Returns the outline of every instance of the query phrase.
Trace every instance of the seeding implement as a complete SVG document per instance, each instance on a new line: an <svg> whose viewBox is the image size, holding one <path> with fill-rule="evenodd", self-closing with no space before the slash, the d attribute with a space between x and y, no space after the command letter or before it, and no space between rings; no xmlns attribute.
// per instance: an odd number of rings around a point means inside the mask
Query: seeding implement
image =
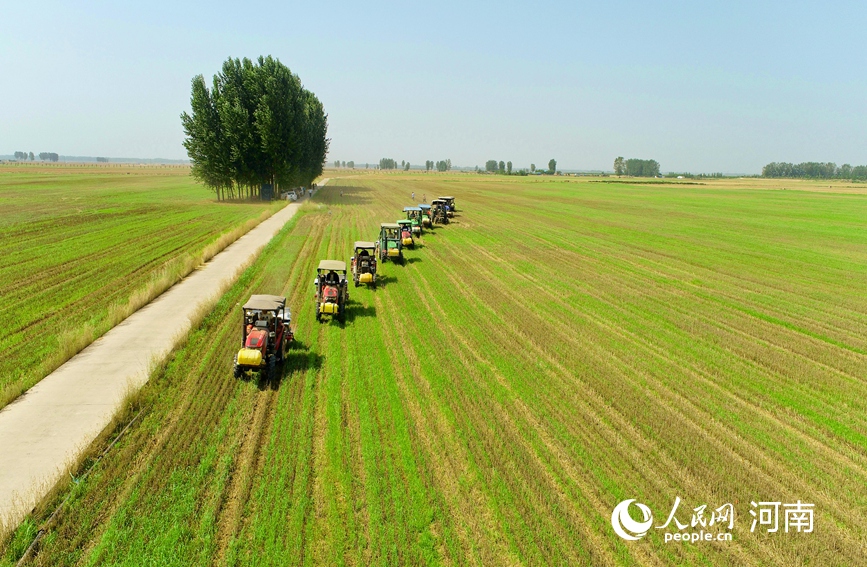
<svg viewBox="0 0 867 567"><path fill-rule="evenodd" d="M270 295L253 295L243 307L242 342L243 346L236 355L233 370L234 377L240 378L245 371L258 371L262 377L269 379L274 378L276 365L284 360L289 343L294 339L290 326L291 315L289 309L285 307L286 297Z"/></svg>

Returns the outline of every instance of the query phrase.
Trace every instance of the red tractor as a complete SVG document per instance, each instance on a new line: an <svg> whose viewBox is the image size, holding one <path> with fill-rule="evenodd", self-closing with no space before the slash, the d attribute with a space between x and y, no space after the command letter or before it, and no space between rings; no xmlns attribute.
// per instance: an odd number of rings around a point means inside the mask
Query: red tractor
<svg viewBox="0 0 867 567"><path fill-rule="evenodd" d="M337 318L344 323L346 319L346 303L349 298L346 263L342 261L330 260L322 260L317 269L317 276L314 282L316 288L315 297L317 302L316 315L317 321L321 321L323 314L327 314Z"/></svg>
<svg viewBox="0 0 867 567"><path fill-rule="evenodd" d="M242 342L243 346L236 355L233 369L234 377L239 378L247 371L259 372L261 378L272 379L276 376L276 363L282 363L286 355L289 343L295 339L290 327L291 317L289 309L285 307L286 297L270 295L253 295L243 308Z"/></svg>

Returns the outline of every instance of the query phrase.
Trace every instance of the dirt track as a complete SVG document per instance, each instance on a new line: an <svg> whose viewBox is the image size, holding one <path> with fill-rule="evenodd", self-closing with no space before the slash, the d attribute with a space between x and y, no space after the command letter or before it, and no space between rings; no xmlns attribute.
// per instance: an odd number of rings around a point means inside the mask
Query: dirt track
<svg viewBox="0 0 867 567"><path fill-rule="evenodd" d="M290 204L240 238L208 263L128 318L44 379L0 412L0 524L17 525L57 481L68 463L76 458L109 423L128 393L138 389L146 382L150 363L166 356L177 338L189 331L191 317L198 309L238 276L238 268L251 260L294 215L300 204ZM317 184L323 186L329 179L324 179Z"/></svg>

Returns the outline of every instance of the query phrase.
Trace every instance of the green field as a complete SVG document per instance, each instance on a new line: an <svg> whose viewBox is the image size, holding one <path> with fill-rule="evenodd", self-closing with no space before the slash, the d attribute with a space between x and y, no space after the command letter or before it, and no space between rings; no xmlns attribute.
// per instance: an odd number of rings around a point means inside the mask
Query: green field
<svg viewBox="0 0 867 567"><path fill-rule="evenodd" d="M70 486L71 499L48 526L32 565L858 565L867 558L867 192L857 187L749 180L684 185L611 183L594 180L458 175L376 175L334 180L288 224L140 394L141 417L85 479ZM426 233L404 266L385 264L379 289L352 288L347 323L315 323L312 279L319 259L349 259L352 241L373 239L379 222L396 220L411 193L456 195L459 213L452 224ZM238 346L239 305L252 293L287 294L299 343L274 383L232 379L231 364ZM655 526L663 523L678 496L683 501L676 517L687 523L694 507L733 504L735 519L732 542L666 543L661 528L632 543L619 539L611 528L612 509L631 497L653 509ZM815 503L813 533L751 532L751 500ZM63 493L41 507L6 544L5 562L14 563Z"/></svg>
<svg viewBox="0 0 867 567"><path fill-rule="evenodd" d="M0 168L0 309L4 332L0 338L0 409L100 335L277 209L273 205L216 203L211 193L191 180L187 167L67 166L18 165Z"/></svg>

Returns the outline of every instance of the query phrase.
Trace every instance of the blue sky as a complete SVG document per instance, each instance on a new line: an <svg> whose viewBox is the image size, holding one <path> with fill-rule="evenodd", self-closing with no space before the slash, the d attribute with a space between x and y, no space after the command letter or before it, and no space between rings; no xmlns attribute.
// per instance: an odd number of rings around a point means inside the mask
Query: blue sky
<svg viewBox="0 0 867 567"><path fill-rule="evenodd" d="M199 73L212 77L226 58L273 55L290 67L325 104L332 141L330 158L372 163L385 156L417 164L447 158L460 165L483 165L487 159L511 160L516 168L544 164L553 156L564 169L610 169L616 156L658 159L664 171L752 173L769 161L825 161L867 165L867 72L866 4L862 2L441 2L434 5L394 2L347 3L189 2L155 0L137 5L102 3L9 2L0 13L0 155L18 150L76 155L185 158L179 114L189 107L190 78Z"/></svg>

